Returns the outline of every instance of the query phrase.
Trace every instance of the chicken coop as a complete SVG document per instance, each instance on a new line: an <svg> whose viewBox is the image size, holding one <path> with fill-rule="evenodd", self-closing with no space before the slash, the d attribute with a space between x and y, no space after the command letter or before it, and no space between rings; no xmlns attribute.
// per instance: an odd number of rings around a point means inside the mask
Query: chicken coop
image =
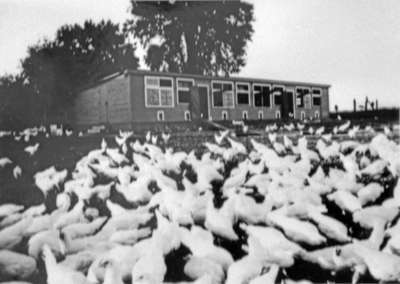
<svg viewBox="0 0 400 284"><path fill-rule="evenodd" d="M135 124L161 121L172 122L188 121L200 119L217 121L226 120L317 120L329 118L329 91L330 85L325 84L238 77L217 77L164 72L157 72L141 70L127 70L109 76L81 90L77 95L72 107L70 119L74 125L87 126L97 124L105 124L128 128Z"/></svg>

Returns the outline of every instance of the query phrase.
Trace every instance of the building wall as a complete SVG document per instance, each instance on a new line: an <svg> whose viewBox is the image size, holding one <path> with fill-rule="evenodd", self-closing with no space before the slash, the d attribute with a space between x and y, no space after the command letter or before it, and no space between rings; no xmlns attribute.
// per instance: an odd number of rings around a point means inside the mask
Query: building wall
<svg viewBox="0 0 400 284"><path fill-rule="evenodd" d="M145 107L144 75L135 74L131 76L131 98L134 103L132 104L133 118L134 121L153 121L157 120L157 112L162 110L166 121L180 121L184 119L184 113L189 110L189 104L178 104L176 76L168 76L173 78L174 98L174 107ZM223 116L223 112L226 112L229 120L241 120L243 116L243 112L247 111L248 119L257 119L260 111L263 115L263 119L275 119L277 111L281 112L281 106L274 104L271 97L271 107L254 107L254 95L252 91L250 92L250 105L239 105L237 99L236 90L234 93L234 107L213 107L212 83L213 79L204 79L194 78L195 86L208 86L209 117L213 120L222 120ZM297 108L294 101L295 118L300 119L302 111L305 112L306 118L314 117L317 110L322 118L327 118L329 114L328 89L322 87L321 106L313 106L309 109L305 108ZM247 82L242 80L226 79L218 79L218 81L224 81L233 82L235 90L236 82ZM251 91L253 83L257 83L266 84L262 81L247 81L250 85ZM285 89L287 88L293 90L295 96L295 85L284 85ZM276 85L270 84L272 88ZM191 78L189 77L178 77L181 78Z"/></svg>
<svg viewBox="0 0 400 284"><path fill-rule="evenodd" d="M184 120L185 111L189 111L189 104L185 103L178 103L177 85L176 78L192 78L183 76L171 76L163 75L173 79L174 99L174 107L146 107L145 102L145 88L144 79L145 75L139 74L130 74L130 95L132 103L132 119L134 122L157 121L157 111L163 111L165 121L180 121ZM212 88L212 79L204 79L194 78L195 86L208 86L209 117L213 120L222 120L223 116L223 112L226 112L229 120L241 120L243 116L243 112L247 110L248 119L253 120L257 120L260 111L263 115L263 119L275 119L277 111L281 112L281 106L274 104L274 100L271 98L271 107L254 107L254 95L252 91L252 83L266 84L262 81L249 81L251 90L250 95L250 105L239 105L237 101L236 88L236 82L246 82L242 80L226 79L218 79L218 81L226 81L233 82L234 86L234 108L224 107L213 107ZM302 108L298 108L294 105L295 118L300 120L301 111L305 112L307 118L314 117L316 110L320 113L321 117L326 118L329 114L329 106L327 103L328 93L328 89L322 89L321 106L312 106L311 109ZM288 88L293 90L295 96L295 85L284 85L285 89ZM275 84L270 84L272 88Z"/></svg>
<svg viewBox="0 0 400 284"><path fill-rule="evenodd" d="M325 119L329 118L329 89L327 88L316 88L321 90L321 102L320 106L316 106L312 104L311 103L311 107L300 107L295 104L295 119L301 119L302 115L301 117L302 111L304 114L306 119L315 119L315 115L317 111L319 114L320 119ZM310 86L304 85L299 85L298 87L306 88ZM311 86L310 91L313 89Z"/></svg>
<svg viewBox="0 0 400 284"><path fill-rule="evenodd" d="M111 79L91 88L85 90L77 95L74 103L73 114L75 123L79 125L105 124L109 123L114 124L128 124L131 120L130 96L128 96L129 84L128 78L124 75L117 76L119 77Z"/></svg>
<svg viewBox="0 0 400 284"><path fill-rule="evenodd" d="M132 102L131 106L132 116L132 122L136 122L157 121L157 111L164 111L164 121L183 121L184 119L185 111L189 111L189 103L178 104L177 91L176 81L176 77L170 76L165 76L173 78L173 87L174 93L173 97L174 105L173 107L146 107L145 102L145 90L144 75L139 75L135 74L130 76L130 97Z"/></svg>
<svg viewBox="0 0 400 284"><path fill-rule="evenodd" d="M209 118L213 120L223 120L222 112L226 111L229 120L242 120L243 112L247 110L248 120L254 120L259 119L259 112L263 112L263 119L275 119L277 110L281 112L281 106L276 106L272 97L270 107L254 107L253 83L267 84L274 88L274 81L269 81L253 79L218 78L217 81L226 81L233 82L234 86L234 108L220 107L213 107L212 88L212 84L213 78L187 75L178 75L166 73L160 74L160 76L172 78L173 92L173 107L146 107L145 100L145 76L158 76L157 74L128 72L105 81L80 93L75 101L74 114L74 119L77 124L85 125L96 124L105 124L110 123L116 125L125 125L129 126L134 123L157 121L157 113L161 110L164 114L164 120L169 122L185 120L185 112L189 111L189 103L178 103L177 83L176 78L183 78L194 79L195 86L208 86ZM322 91L321 98L321 106L313 106L309 109L296 107L294 102L294 116L297 120L301 118L301 112L304 111L307 118L314 117L315 111L319 112L321 118L329 118L329 96L327 87L321 87ZM250 105L239 105L237 100L236 87L236 82L250 83ZM311 86L294 84L288 83L284 85L280 82L275 86L284 86L285 89L293 90L295 96L295 87L313 87Z"/></svg>

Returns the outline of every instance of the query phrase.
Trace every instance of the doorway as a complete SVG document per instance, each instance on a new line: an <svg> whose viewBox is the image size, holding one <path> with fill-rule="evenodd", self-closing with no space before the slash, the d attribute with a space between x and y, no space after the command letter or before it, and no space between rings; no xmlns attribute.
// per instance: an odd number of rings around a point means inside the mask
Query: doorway
<svg viewBox="0 0 400 284"><path fill-rule="evenodd" d="M200 117L203 119L208 119L209 117L209 112L208 93L208 86L204 85L200 85L198 86L199 96L200 115Z"/></svg>
<svg viewBox="0 0 400 284"><path fill-rule="evenodd" d="M283 100L281 108L282 110L282 118L285 119L293 119L294 117L294 92L291 90L287 90L283 95Z"/></svg>

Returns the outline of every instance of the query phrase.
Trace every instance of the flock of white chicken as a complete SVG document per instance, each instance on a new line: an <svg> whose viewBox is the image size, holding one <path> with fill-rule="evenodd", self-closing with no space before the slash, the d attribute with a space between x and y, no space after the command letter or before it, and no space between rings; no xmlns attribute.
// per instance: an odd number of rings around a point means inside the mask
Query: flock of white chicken
<svg viewBox="0 0 400 284"><path fill-rule="evenodd" d="M164 283L169 270L182 270L184 275L183 283L274 283L279 279L284 279L285 283L310 283L305 272L301 281L292 279L287 271L301 261L316 265L333 275L344 270L351 271L353 283L366 276L381 281L400 281L400 224L397 220L400 214L400 146L388 137L391 133L375 133L371 142L362 144L352 139L337 141L332 138L338 133L347 131L349 138L354 137L359 128L346 123L327 134L324 128L306 130L319 138L314 148L309 148L307 137L301 133L295 142L285 135L277 137L276 126L267 126L269 144L264 144L251 139L251 147L246 147L226 130L215 135L215 142L204 142L204 151L176 152L168 146L169 135L164 134L159 138L148 133L144 141L132 141L132 132L120 132L115 141L118 146L113 148L103 139L99 149L92 150L78 161L72 173L51 167L35 174L33 181L47 199L51 194L56 195L55 210L49 210L45 203L27 208L17 204L0 204L0 281L28 281L36 274L46 272L48 284L80 283ZM167 263L167 257L183 248L188 251L179 263ZM284 126L287 131L297 130L306 132L303 125ZM13 161L6 157L0 157L0 168ZM115 195L125 202L116 202Z"/></svg>

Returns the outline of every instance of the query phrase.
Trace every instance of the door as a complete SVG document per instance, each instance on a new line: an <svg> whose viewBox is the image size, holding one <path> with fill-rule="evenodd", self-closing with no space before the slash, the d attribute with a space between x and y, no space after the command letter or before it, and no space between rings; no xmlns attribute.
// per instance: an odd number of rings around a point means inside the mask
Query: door
<svg viewBox="0 0 400 284"><path fill-rule="evenodd" d="M287 91L286 94L288 101L288 117L291 119L295 118L294 117L294 102L295 104L294 97L294 91Z"/></svg>
<svg viewBox="0 0 400 284"><path fill-rule="evenodd" d="M282 118L285 119L293 119L294 117L294 106L293 108L294 102L294 92L290 90L288 91L286 91L283 95L283 99L281 108L282 110Z"/></svg>
<svg viewBox="0 0 400 284"><path fill-rule="evenodd" d="M199 93L199 99L200 113L200 117L204 119L208 119L208 113L209 109L208 104L208 86L203 86L199 85L198 87Z"/></svg>

